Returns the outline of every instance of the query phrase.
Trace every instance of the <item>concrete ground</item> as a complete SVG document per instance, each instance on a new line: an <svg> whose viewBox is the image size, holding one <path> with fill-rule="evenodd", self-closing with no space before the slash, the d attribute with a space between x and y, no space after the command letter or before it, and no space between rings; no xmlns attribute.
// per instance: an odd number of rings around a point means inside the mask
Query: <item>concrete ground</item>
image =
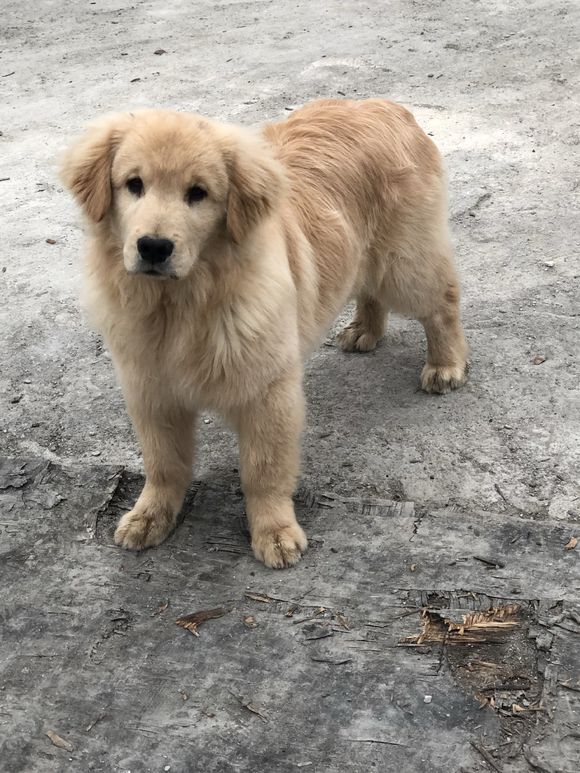
<svg viewBox="0 0 580 773"><path fill-rule="evenodd" d="M107 352L83 321L80 306L82 236L77 212L55 177L55 159L66 143L96 114L145 106L172 107L248 124L283 117L291 108L316 97L387 96L408 106L441 148L449 174L451 219L463 286L464 323L471 350L470 381L462 390L442 398L416 391L425 351L424 335L417 322L395 318L379 350L369 355L344 355L328 340L311 359L307 370L308 424L304 439L303 486L338 496L412 502L421 518L437 511L452 523L484 511L493 517L580 530L580 464L579 313L580 70L578 60L579 5L562 0L367 2L279 2L268 0L211 2L99 0L95 2L4 0L0 36L0 207L4 249L0 258L0 452L5 456L51 461L58 467L106 465L140 470L139 455ZM213 486L236 478L236 441L217 416L206 416L200 427L200 454L195 478Z"/></svg>

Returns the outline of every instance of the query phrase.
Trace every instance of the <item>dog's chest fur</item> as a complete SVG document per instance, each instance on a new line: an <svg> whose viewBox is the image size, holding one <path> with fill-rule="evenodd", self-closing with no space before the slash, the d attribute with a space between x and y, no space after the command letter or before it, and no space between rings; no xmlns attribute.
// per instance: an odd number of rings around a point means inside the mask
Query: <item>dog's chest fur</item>
<svg viewBox="0 0 580 773"><path fill-rule="evenodd" d="M263 297L259 287L254 286L250 294L239 293L212 303L211 299L201 304L180 287L176 297L173 284L161 289L151 286L151 279L137 285L132 278L131 292L125 297L109 298L105 307L101 301L92 304L94 324L103 333L123 382L130 381L132 389L155 391L173 400L200 408L225 411L257 397L271 381L291 365L296 365L296 356L299 349L295 306L290 298Z"/></svg>

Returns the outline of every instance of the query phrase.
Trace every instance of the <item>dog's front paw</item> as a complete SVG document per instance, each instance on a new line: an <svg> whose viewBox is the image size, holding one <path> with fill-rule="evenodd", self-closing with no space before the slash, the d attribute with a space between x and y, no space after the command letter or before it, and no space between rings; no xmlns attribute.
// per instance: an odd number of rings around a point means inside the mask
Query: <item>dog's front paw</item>
<svg viewBox="0 0 580 773"><path fill-rule="evenodd" d="M356 322L352 322L341 331L337 336L337 340L341 348L346 352L369 352L376 348L379 338Z"/></svg>
<svg viewBox="0 0 580 773"><path fill-rule="evenodd" d="M260 531L252 535L252 547L255 557L269 567L278 569L292 566L298 562L307 547L307 539L304 532L297 522L289 526Z"/></svg>
<svg viewBox="0 0 580 773"><path fill-rule="evenodd" d="M434 366L427 363L424 367L421 376L421 387L425 392L432 393L445 394L462 386L467 381L467 365L445 366Z"/></svg>
<svg viewBox="0 0 580 773"><path fill-rule="evenodd" d="M164 541L174 528L176 519L171 509L163 505L151 503L141 507L138 502L134 509L124 515L120 520L114 535L115 543L127 549L139 550L158 545Z"/></svg>

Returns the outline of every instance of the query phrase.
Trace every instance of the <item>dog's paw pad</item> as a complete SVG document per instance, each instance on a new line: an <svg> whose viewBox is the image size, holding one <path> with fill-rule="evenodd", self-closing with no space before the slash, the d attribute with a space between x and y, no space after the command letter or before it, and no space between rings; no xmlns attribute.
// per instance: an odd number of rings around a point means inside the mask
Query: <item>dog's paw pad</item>
<svg viewBox="0 0 580 773"><path fill-rule="evenodd" d="M337 339L340 346L345 352L368 352L374 349L377 345L379 338L376 336L360 327L357 323L351 323L338 334Z"/></svg>
<svg viewBox="0 0 580 773"><path fill-rule="evenodd" d="M163 542L172 530L175 524L175 516L165 508L150 506L143 509L136 507L121 518L114 534L115 543L127 549L139 550L158 545Z"/></svg>
<svg viewBox="0 0 580 773"><path fill-rule="evenodd" d="M296 523L287 527L255 534L252 538L252 547L256 558L271 568L285 568L297 564L307 547L307 539L301 527Z"/></svg>
<svg viewBox="0 0 580 773"><path fill-rule="evenodd" d="M435 366L426 364L423 369L421 376L421 388L426 392L430 393L445 394L462 386L467 380L467 365L447 366Z"/></svg>

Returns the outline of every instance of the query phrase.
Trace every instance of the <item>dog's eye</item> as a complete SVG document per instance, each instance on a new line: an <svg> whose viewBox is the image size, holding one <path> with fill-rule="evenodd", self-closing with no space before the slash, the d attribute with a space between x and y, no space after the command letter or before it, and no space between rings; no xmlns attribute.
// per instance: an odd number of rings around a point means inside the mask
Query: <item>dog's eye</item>
<svg viewBox="0 0 580 773"><path fill-rule="evenodd" d="M133 194L137 196L142 196L144 188L142 179L139 177L134 177L127 180L126 186L129 191Z"/></svg>
<svg viewBox="0 0 580 773"><path fill-rule="evenodd" d="M187 194L187 200L190 205L203 199L207 196L207 191L199 186L195 185L188 189Z"/></svg>

